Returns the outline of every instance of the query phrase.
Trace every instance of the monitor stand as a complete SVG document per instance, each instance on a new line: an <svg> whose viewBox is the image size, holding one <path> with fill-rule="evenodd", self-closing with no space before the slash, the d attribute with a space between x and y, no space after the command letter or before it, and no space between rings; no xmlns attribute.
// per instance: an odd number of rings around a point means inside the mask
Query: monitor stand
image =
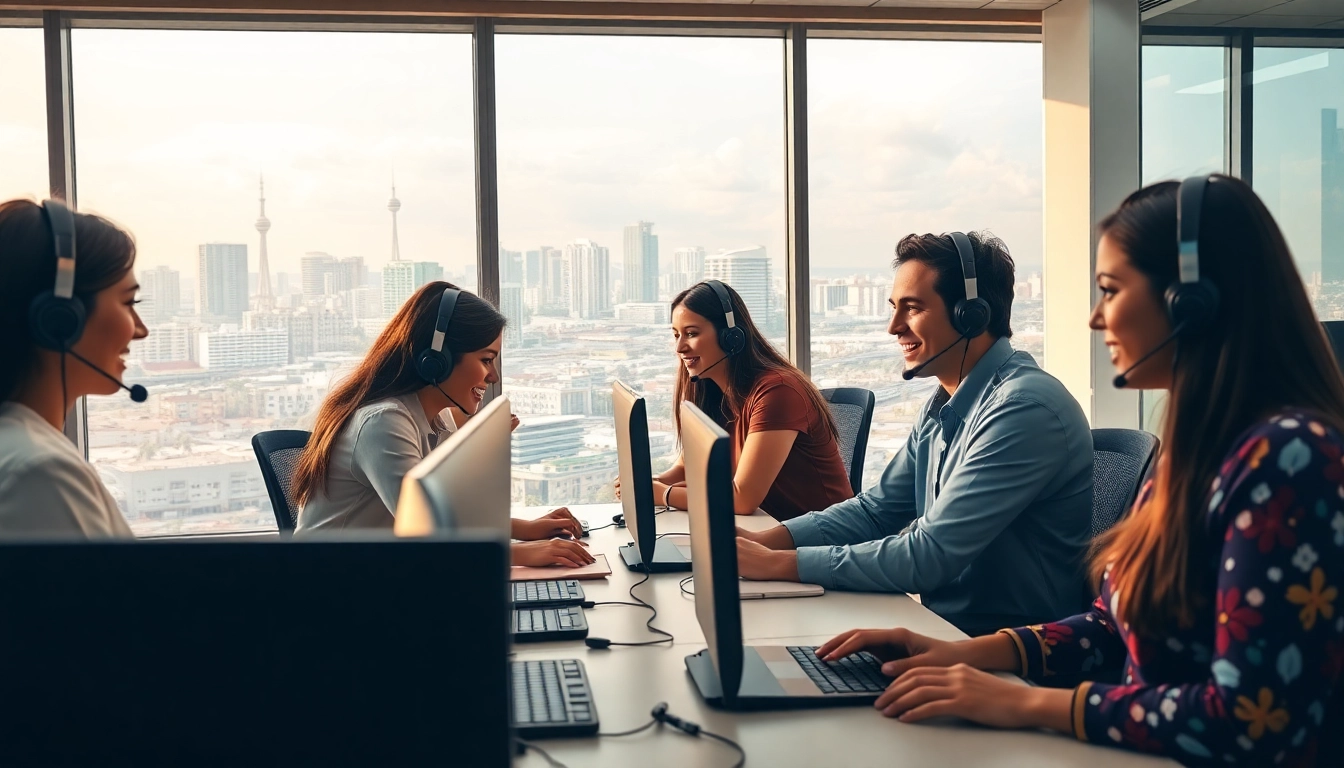
<svg viewBox="0 0 1344 768"><path fill-rule="evenodd" d="M653 561L647 564L647 570L652 573L683 572L688 572L692 570L691 562L673 542L663 538L656 539ZM630 570L639 571L645 570L645 565L642 559L637 545L633 542L619 548L622 558Z"/></svg>

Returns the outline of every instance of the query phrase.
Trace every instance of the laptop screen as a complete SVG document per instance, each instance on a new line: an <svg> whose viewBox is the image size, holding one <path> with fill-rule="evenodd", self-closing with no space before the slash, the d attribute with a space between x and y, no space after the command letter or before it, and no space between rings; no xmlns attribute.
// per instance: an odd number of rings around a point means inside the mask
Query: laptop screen
<svg viewBox="0 0 1344 768"><path fill-rule="evenodd" d="M721 685L724 703L730 707L739 691L744 655L742 639L731 460L727 434L690 401L680 405L687 486L696 613Z"/></svg>
<svg viewBox="0 0 1344 768"><path fill-rule="evenodd" d="M499 396L481 408L470 419L409 472L404 478L396 512L395 531L400 536L426 535L435 531L479 531L510 538L511 423L509 402L507 396Z"/></svg>
<svg viewBox="0 0 1344 768"><path fill-rule="evenodd" d="M621 490L621 502L626 525L644 563L653 562L656 543L656 533L651 464L646 405L644 399L618 379L611 384Z"/></svg>

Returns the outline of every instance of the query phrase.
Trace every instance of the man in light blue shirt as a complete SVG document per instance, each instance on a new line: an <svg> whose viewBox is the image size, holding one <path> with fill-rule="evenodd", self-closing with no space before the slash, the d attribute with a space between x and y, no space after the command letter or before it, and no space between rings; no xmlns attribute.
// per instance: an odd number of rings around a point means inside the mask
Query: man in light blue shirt
<svg viewBox="0 0 1344 768"><path fill-rule="evenodd" d="M1079 405L1060 382L1039 368L1028 353L1013 350L1009 342L1014 267L1003 243L992 236L972 234L962 244L973 252L979 295L989 305L990 317L984 332L953 321L953 308L969 293L956 243L949 235L910 235L898 244L889 333L899 338L908 373L936 377L940 385L919 413L909 438L876 486L850 500L793 519L768 532L739 532L739 570L745 578L798 580L836 589L917 593L925 605L972 636L1068 616L1086 606L1082 565L1090 534L1093 450L1089 426Z"/></svg>

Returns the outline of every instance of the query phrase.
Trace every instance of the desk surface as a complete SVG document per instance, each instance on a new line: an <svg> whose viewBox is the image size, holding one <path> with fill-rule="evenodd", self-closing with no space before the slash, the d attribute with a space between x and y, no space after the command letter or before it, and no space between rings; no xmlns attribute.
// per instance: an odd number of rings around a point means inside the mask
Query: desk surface
<svg viewBox="0 0 1344 768"><path fill-rule="evenodd" d="M579 641L516 646L516 659L577 658L585 662L604 732L624 731L647 723L652 706L664 700L672 713L740 743L747 752L749 766L939 766L1018 765L1039 768L1087 765L1097 767L1175 764L1080 742L1049 733L989 730L957 721L910 725L883 717L867 706L738 713L715 710L704 703L685 671L684 658L706 646L690 598L677 585L688 573L655 574L634 592L659 610L654 625L675 635L674 645L590 650ZM752 600L742 602L743 636L750 645L817 644L848 628L903 626L927 635L953 641L966 635L906 595L834 592L815 598ZM692 738L665 727L629 737L545 740L538 743L567 766L731 766L736 757L730 748L712 740ZM582 582L589 600L629 600L627 589L644 577L626 569L617 549L631 540L625 528L609 528L594 532L586 541L594 552L605 553L614 568L611 579ZM591 635L620 642L658 639L643 628L650 612L640 607L600 606L585 611ZM620 504L569 506L574 515L596 527L610 523ZM657 517L659 533L688 531L685 512L669 512ZM738 519L741 527L757 530L776 526L774 519L759 513ZM531 751L515 765L542 768L547 762ZM520 510L519 517L533 517L545 510Z"/></svg>

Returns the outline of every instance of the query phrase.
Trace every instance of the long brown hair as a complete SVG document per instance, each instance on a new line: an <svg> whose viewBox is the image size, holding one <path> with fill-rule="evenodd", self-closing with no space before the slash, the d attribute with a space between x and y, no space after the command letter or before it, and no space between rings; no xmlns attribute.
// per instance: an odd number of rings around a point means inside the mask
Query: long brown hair
<svg viewBox="0 0 1344 768"><path fill-rule="evenodd" d="M725 283L734 314L736 326L744 329L747 339L743 351L728 358L723 364L727 368L729 384L727 391L723 393L713 381L703 378L694 386L684 365L679 366L674 391L674 404L689 400L714 419L735 419L740 415L746 398L759 378L768 373L776 373L799 382L810 407L818 414L833 437L838 434L828 406L820 392L812 382L769 344L752 320L745 304L738 293ZM684 305L687 309L709 320L716 332L728 326L718 294L703 280L680 293L672 300L671 309ZM673 408L679 437L681 433L680 408Z"/></svg>
<svg viewBox="0 0 1344 768"><path fill-rule="evenodd" d="M1337 428L1344 423L1344 378L1319 325L1282 233L1263 203L1243 181L1215 174L1205 191L1198 248L1200 276L1210 278L1221 296L1215 320L1197 335L1180 338L1162 436L1163 457L1158 467L1153 491L1131 517L1097 539L1092 548L1091 573L1098 581L1109 565L1112 586L1118 593L1117 617L1142 636L1159 636L1175 624L1190 626L1196 609L1207 606L1210 575L1206 564L1223 536L1204 527L1208 497L1224 457L1242 432L1281 409L1295 407L1313 410ZM1162 182L1137 191L1100 223L1101 234L1110 238L1149 280L1157 300L1177 278L1177 182Z"/></svg>
<svg viewBox="0 0 1344 768"><path fill-rule="evenodd" d="M415 392L429 385L416 371L415 358L430 345L444 289L457 287L439 280L423 286L405 302L373 344L365 357L350 375L341 381L322 403L311 435L296 468L292 486L296 501L304 505L320 487L325 493L331 455L335 442L350 419L358 409L370 403ZM444 342L444 351L451 352L455 363L463 354L486 348L499 337L506 319L488 303L474 294L463 291L453 312Z"/></svg>
<svg viewBox="0 0 1344 768"><path fill-rule="evenodd" d="M27 199L15 199L0 203L0 329L0 361L0 402L9 400L38 367L38 348L31 335L29 310L33 297L53 289L56 270L55 248L44 211L39 204ZM136 248L132 236L106 219L91 214L73 213L77 256L74 295L83 302L86 313L91 314L96 294L122 280L135 264Z"/></svg>

